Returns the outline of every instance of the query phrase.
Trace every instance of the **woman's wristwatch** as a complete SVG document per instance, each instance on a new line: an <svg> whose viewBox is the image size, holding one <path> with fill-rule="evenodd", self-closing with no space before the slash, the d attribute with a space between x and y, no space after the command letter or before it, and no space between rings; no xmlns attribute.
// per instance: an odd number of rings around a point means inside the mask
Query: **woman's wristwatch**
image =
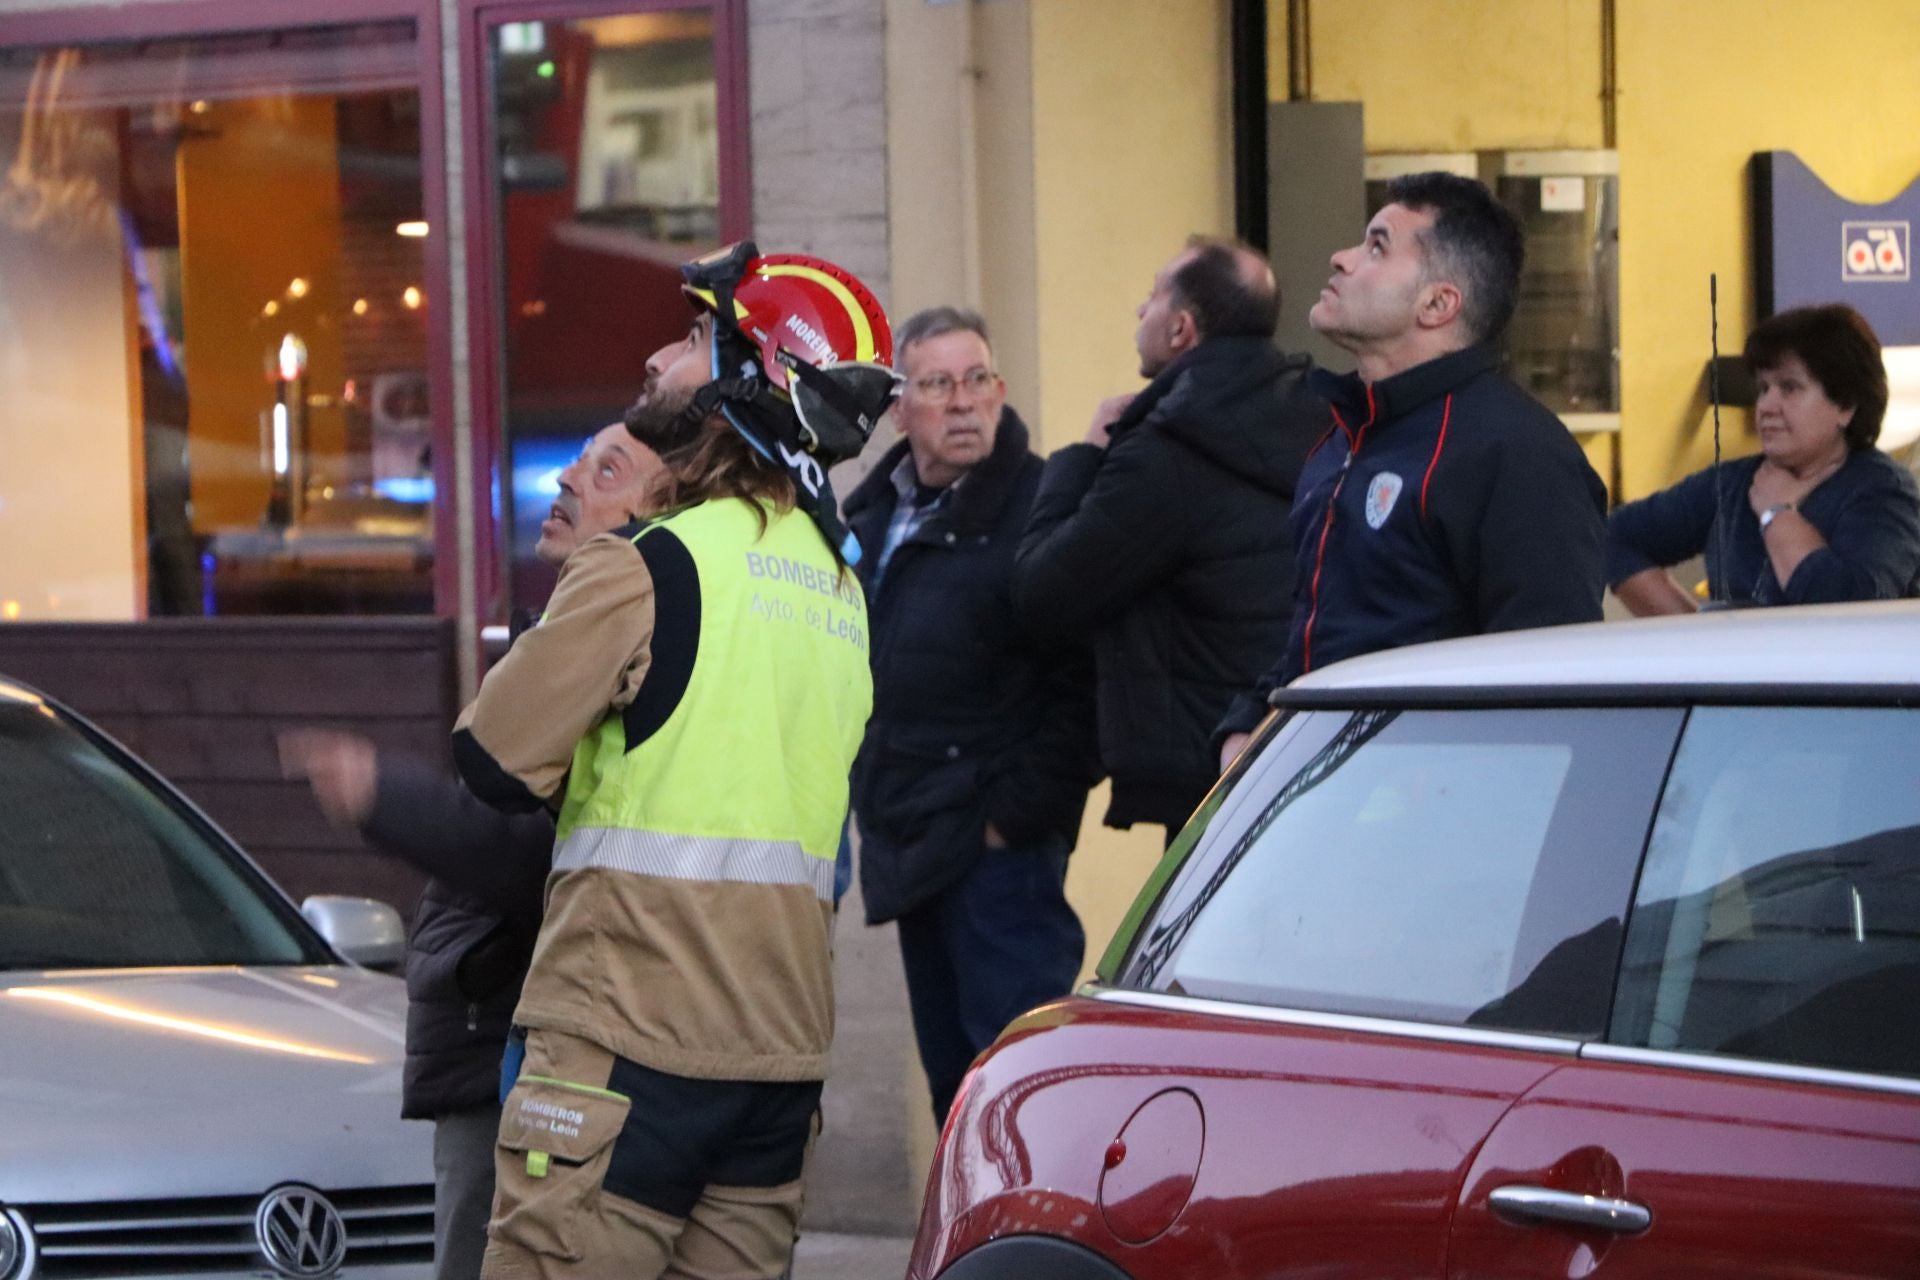
<svg viewBox="0 0 1920 1280"><path fill-rule="evenodd" d="M1790 502L1785 502L1772 505L1762 510L1758 516L1759 529L1764 533L1774 518L1783 512L1797 510L1797 504Z"/></svg>

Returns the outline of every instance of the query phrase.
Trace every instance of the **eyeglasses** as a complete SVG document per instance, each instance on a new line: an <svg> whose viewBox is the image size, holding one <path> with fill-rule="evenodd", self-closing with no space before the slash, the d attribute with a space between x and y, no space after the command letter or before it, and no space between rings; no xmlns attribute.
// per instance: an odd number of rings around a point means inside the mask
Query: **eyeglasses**
<svg viewBox="0 0 1920 1280"><path fill-rule="evenodd" d="M912 380L910 384L917 398L932 404L944 404L951 400L957 386L963 386L970 395L984 395L996 384L999 375L985 367L977 367L968 371L957 380L945 373L933 373Z"/></svg>

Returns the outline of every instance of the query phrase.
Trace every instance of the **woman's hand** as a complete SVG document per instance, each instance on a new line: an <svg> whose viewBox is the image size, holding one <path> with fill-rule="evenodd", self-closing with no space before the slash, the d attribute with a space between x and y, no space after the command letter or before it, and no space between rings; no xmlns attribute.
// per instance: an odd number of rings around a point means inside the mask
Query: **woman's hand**
<svg viewBox="0 0 1920 1280"><path fill-rule="evenodd" d="M1841 463L1826 464L1798 475L1767 459L1757 468L1749 490L1749 506L1756 516L1769 508L1786 505L1797 507L1812 490L1838 470Z"/></svg>
<svg viewBox="0 0 1920 1280"><path fill-rule="evenodd" d="M1801 515L1798 506L1815 487L1834 473L1845 460L1844 455L1839 463L1825 464L1798 475L1768 460L1757 469L1749 491L1749 504L1757 518L1768 509L1783 508L1762 526L1762 539L1776 580L1784 590L1802 561L1809 555L1828 545L1819 531Z"/></svg>

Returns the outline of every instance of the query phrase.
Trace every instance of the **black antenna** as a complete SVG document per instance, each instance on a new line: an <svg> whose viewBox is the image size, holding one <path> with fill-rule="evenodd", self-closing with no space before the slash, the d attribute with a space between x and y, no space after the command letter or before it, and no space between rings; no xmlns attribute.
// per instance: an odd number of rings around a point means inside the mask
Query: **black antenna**
<svg viewBox="0 0 1920 1280"><path fill-rule="evenodd" d="M1713 583L1713 573L1709 573L1710 597L1717 602L1725 603L1725 562L1729 549L1725 521L1724 477L1721 472L1720 372L1717 339L1718 330L1717 309L1717 273L1710 273L1709 282L1711 328L1709 378L1713 425L1713 458L1715 481L1715 507L1714 528L1718 546L1718 558L1722 563L1720 576L1723 581L1717 585Z"/></svg>

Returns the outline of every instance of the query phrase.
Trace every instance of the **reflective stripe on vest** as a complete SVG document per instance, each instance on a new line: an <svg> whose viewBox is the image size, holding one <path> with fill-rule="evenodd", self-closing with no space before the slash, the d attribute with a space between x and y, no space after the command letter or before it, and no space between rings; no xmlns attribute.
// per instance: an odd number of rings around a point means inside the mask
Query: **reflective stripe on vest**
<svg viewBox="0 0 1920 1280"><path fill-rule="evenodd" d="M809 855L797 842L678 835L614 828L576 828L557 843L553 869L568 871L596 868L682 880L702 880L771 885L811 885L820 900L832 900L835 864Z"/></svg>

